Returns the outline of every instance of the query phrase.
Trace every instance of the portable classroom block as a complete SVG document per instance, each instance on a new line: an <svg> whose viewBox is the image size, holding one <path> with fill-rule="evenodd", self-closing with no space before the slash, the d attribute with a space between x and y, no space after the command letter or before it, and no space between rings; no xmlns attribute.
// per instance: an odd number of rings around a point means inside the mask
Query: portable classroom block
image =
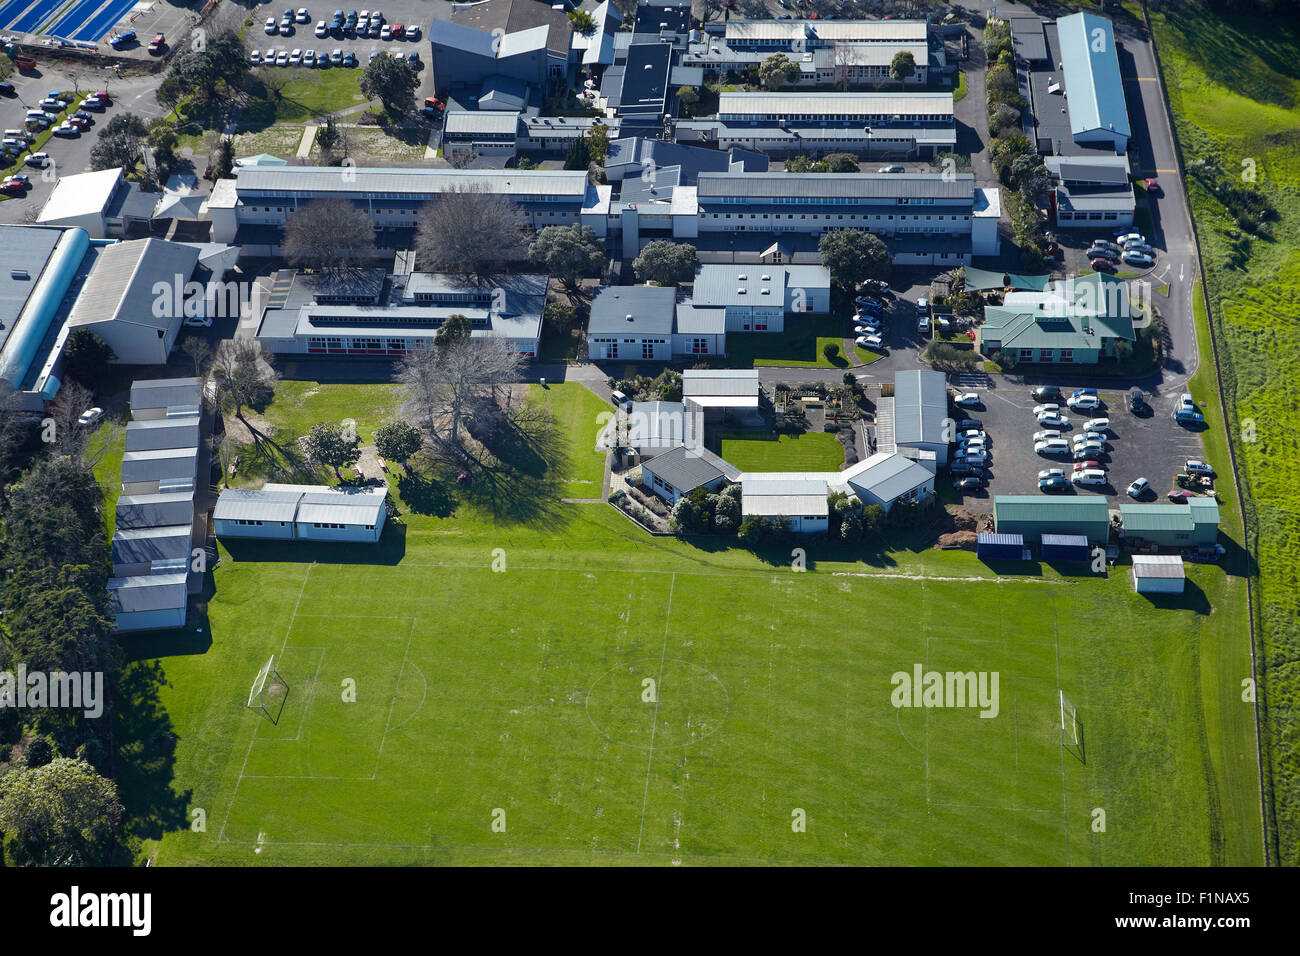
<svg viewBox="0 0 1300 956"><path fill-rule="evenodd" d="M1137 593L1182 594L1185 583L1185 573L1182 558L1177 555L1134 555L1131 576L1134 589Z"/></svg>

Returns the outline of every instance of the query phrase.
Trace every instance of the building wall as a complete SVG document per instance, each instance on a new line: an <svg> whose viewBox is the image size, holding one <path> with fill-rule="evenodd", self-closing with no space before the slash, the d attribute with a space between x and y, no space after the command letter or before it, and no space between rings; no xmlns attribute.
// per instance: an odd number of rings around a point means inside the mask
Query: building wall
<svg viewBox="0 0 1300 956"><path fill-rule="evenodd" d="M605 334L588 335L590 358L594 361L645 361L666 362L671 360L674 335L666 333L661 335L625 334L621 335Z"/></svg>
<svg viewBox="0 0 1300 956"><path fill-rule="evenodd" d="M1042 534L1085 535L1092 544L1106 544L1109 538L1109 521L1090 522L1086 521L1046 520L1014 520L998 519L996 525L996 533L1021 534L1027 543L1040 543Z"/></svg>
<svg viewBox="0 0 1300 956"><path fill-rule="evenodd" d="M1180 594L1184 592L1185 578L1156 578L1150 577L1138 578L1136 570L1131 570L1130 576L1134 589L1139 593L1163 593Z"/></svg>
<svg viewBox="0 0 1300 956"><path fill-rule="evenodd" d="M649 462L642 464L642 483L651 490L670 504L674 504L684 495L670 484L661 480L653 471L653 459ZM725 481L725 476L720 476L716 479L702 486L710 491L716 491Z"/></svg>
<svg viewBox="0 0 1300 956"><path fill-rule="evenodd" d="M724 311L727 332L763 331L780 333L784 331L784 309L780 306L727 306Z"/></svg>
<svg viewBox="0 0 1300 956"><path fill-rule="evenodd" d="M148 611L131 612L115 615L114 619L116 631L121 632L167 629L184 627L186 620L186 607L171 609L163 609Z"/></svg>
<svg viewBox="0 0 1300 956"><path fill-rule="evenodd" d="M726 334L689 334L675 333L671 336L673 353L677 356L692 357L726 354Z"/></svg>
<svg viewBox="0 0 1300 956"><path fill-rule="evenodd" d="M296 522L296 535L299 540L330 542L348 542L371 543L377 542L381 537L384 521L384 512L381 510L376 527L368 528L362 525L346 525L341 528L326 527L303 521Z"/></svg>
<svg viewBox="0 0 1300 956"><path fill-rule="evenodd" d="M214 519L214 533L219 537L233 537L290 540L294 538L293 522L269 522L243 523L229 519Z"/></svg>
<svg viewBox="0 0 1300 956"><path fill-rule="evenodd" d="M1092 130L1074 135L1075 142L1079 144L1100 144L1108 146L1118 155L1126 155L1128 139L1121 134L1111 132L1107 130Z"/></svg>

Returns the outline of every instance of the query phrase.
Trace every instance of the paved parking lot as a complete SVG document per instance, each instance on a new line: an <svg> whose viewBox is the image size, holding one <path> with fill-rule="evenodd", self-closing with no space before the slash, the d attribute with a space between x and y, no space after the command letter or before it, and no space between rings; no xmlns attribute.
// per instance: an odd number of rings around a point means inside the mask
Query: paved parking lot
<svg viewBox="0 0 1300 956"><path fill-rule="evenodd" d="M1062 408L1072 427L1058 429L1067 440L1080 433L1082 424L1091 417L1107 417L1110 421L1106 453L1098 459L1108 470L1109 485L1073 488L1065 494L1101 494L1127 502L1126 488L1135 478L1146 477L1152 486L1142 501L1160 501L1174 487L1173 476L1182 470L1187 458L1203 456L1199 433L1176 424L1170 414L1172 403L1158 399L1152 408L1150 395L1144 414L1136 415L1126 409L1126 390L1101 388L1099 393L1105 407L1097 411L1078 413ZM977 391L983 399L982 408L966 410L966 416L980 420L991 440L992 458L991 478L981 491L966 495L965 504L974 510L991 511L994 494L1042 494L1036 485L1039 470L1059 467L1069 477L1075 465L1070 455L1044 457L1034 453L1032 434L1046 426L1039 426L1031 410L1038 402L1030 396L1029 386L1011 385L1001 378L993 379L977 374L968 376L950 375L950 386L959 391ZM1084 387L1084 382L1061 389L1068 396L1073 387ZM953 410L954 417L960 417L962 410Z"/></svg>
<svg viewBox="0 0 1300 956"><path fill-rule="evenodd" d="M429 60L428 48L429 4L407 0L377 8L384 16L383 24L390 26L400 23L406 26L417 25L421 28L418 42L405 38L384 40L335 31L323 38L315 36L317 23L323 19L328 27L335 10L342 9L345 14L352 10L361 11L359 7L320 4L306 7L309 15L307 23L295 23L290 34L265 34L265 21L273 16L279 24L285 10L291 9L296 13L300 6L283 3L263 3L251 10L254 23L246 35L246 46L264 52L269 49L291 52L295 49L329 53L336 49L355 54L358 68L365 68L374 52L390 52L404 59L412 52L419 54L422 77Z"/></svg>

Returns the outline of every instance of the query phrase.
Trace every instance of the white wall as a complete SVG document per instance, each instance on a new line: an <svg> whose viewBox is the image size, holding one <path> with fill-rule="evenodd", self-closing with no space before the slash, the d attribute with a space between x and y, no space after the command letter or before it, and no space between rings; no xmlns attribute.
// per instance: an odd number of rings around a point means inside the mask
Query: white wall
<svg viewBox="0 0 1300 956"><path fill-rule="evenodd" d="M362 525L347 525L342 528L317 527L313 523L301 521L296 522L296 533L299 540L330 542L348 542L373 543L378 541L382 533L384 513L381 509L377 525L373 528L369 529Z"/></svg>
<svg viewBox="0 0 1300 956"><path fill-rule="evenodd" d="M214 533L219 537L275 539L280 540L291 540L294 536L292 522L264 522L257 524L240 524L230 519L214 519Z"/></svg>

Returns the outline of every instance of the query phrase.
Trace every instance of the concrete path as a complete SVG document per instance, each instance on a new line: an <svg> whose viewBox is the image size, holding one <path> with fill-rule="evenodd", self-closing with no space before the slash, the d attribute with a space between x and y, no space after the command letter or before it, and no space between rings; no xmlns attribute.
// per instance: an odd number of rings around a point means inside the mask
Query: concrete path
<svg viewBox="0 0 1300 956"><path fill-rule="evenodd" d="M314 143L318 126L314 124L309 124L304 127L303 135L298 148L296 156L301 159L305 159L309 157Z"/></svg>

